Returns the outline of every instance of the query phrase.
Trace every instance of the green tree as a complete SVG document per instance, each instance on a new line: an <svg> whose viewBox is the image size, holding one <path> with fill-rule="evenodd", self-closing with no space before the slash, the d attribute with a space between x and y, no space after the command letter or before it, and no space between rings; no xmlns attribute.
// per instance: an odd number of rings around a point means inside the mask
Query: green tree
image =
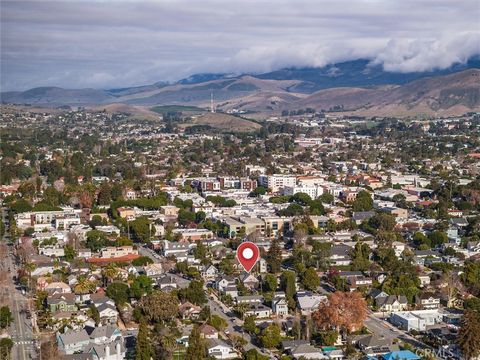
<svg viewBox="0 0 480 360"><path fill-rule="evenodd" d="M231 259L225 257L224 259L223 257L218 266L218 267L221 272L227 275L232 275L234 271L234 268Z"/></svg>
<svg viewBox="0 0 480 360"><path fill-rule="evenodd" d="M277 288L277 277L273 274L266 274L265 278L264 279L264 287L265 291L269 291L272 292L276 290Z"/></svg>
<svg viewBox="0 0 480 360"><path fill-rule="evenodd" d="M477 357L480 353L480 314L476 312L471 310L467 310L464 315L462 320L462 324L457 337L457 343L460 348L462 354L466 360L472 359Z"/></svg>
<svg viewBox="0 0 480 360"><path fill-rule="evenodd" d="M150 294L142 298L140 302L140 307L149 321L162 323L174 319L178 312L178 301L177 297L172 294L166 293L159 290L155 290Z"/></svg>
<svg viewBox="0 0 480 360"><path fill-rule="evenodd" d="M74 249L71 245L65 245L64 248L65 260L70 261L71 261L75 258L76 254L75 250Z"/></svg>
<svg viewBox="0 0 480 360"><path fill-rule="evenodd" d="M150 236L151 232L150 227L150 222L147 217L142 216L130 222L129 224L132 237L136 242L142 242L142 243L151 241L150 240Z"/></svg>
<svg viewBox="0 0 480 360"><path fill-rule="evenodd" d="M278 238L274 238L271 243L268 251L266 256L266 260L270 270L270 272L275 273L276 273L280 272L281 268L282 260L282 250L280 246L280 243Z"/></svg>
<svg viewBox="0 0 480 360"><path fill-rule="evenodd" d="M13 317L11 312L8 306L2 306L0 309L0 328L4 329L8 327L13 321Z"/></svg>
<svg viewBox="0 0 480 360"><path fill-rule="evenodd" d="M310 290L312 291L317 289L320 284L320 279L315 269L316 268L311 267L309 268L308 268L302 273L301 278L301 282L303 286L306 290Z"/></svg>
<svg viewBox="0 0 480 360"><path fill-rule="evenodd" d="M303 206L309 206L312 200L310 196L309 195L305 193L300 192L293 195L290 200L293 202L294 202Z"/></svg>
<svg viewBox="0 0 480 360"><path fill-rule="evenodd" d="M96 326L98 326L100 322L100 315L98 310L94 303L89 305L89 310L91 318L94 320Z"/></svg>
<svg viewBox="0 0 480 360"><path fill-rule="evenodd" d="M255 323L255 316L247 316L244 320L244 322L243 327L246 332L252 335L254 334L258 334L259 330Z"/></svg>
<svg viewBox="0 0 480 360"><path fill-rule="evenodd" d="M142 274L142 275L137 276L133 281L130 287L129 292L130 296L134 298L139 299L143 296L149 294L153 289L153 280L146 275Z"/></svg>
<svg viewBox="0 0 480 360"><path fill-rule="evenodd" d="M98 252L101 248L105 247L107 243L107 234L103 232L96 230L92 230L86 233L87 240L86 243L86 247L90 249L90 250L94 252Z"/></svg>
<svg viewBox="0 0 480 360"><path fill-rule="evenodd" d="M372 217L368 220L368 225L372 228L376 230L392 231L396 225L396 221L394 216L389 214L383 213L379 213Z"/></svg>
<svg viewBox="0 0 480 360"><path fill-rule="evenodd" d="M259 186L254 189L254 190L250 192L249 196L253 197L257 197L266 194L267 190L266 188L262 186Z"/></svg>
<svg viewBox="0 0 480 360"><path fill-rule="evenodd" d="M178 295L181 300L185 300L193 303L197 305L201 305L206 303L207 299L205 293L203 289L203 282L195 280L192 280L187 288L179 290Z"/></svg>
<svg viewBox="0 0 480 360"><path fill-rule="evenodd" d="M227 321L218 315L214 315L211 315L208 321L208 324L212 326L219 331L221 331L225 329L228 325Z"/></svg>
<svg viewBox="0 0 480 360"><path fill-rule="evenodd" d="M260 353L255 349L251 349L244 353L243 358L245 360L267 360L270 358L267 356L263 355Z"/></svg>
<svg viewBox="0 0 480 360"><path fill-rule="evenodd" d="M153 262L153 261L150 257L146 256L141 256L132 261L132 265L137 266L143 266L154 263Z"/></svg>
<svg viewBox="0 0 480 360"><path fill-rule="evenodd" d="M428 239L429 238L431 242L431 246L434 247L440 246L447 242L448 241L448 237L446 233L441 231L434 231L428 235Z"/></svg>
<svg viewBox="0 0 480 360"><path fill-rule="evenodd" d="M114 300L115 304L119 306L124 304L128 302L129 296L129 286L126 284L122 282L113 282L107 286L106 293L108 296Z"/></svg>
<svg viewBox="0 0 480 360"><path fill-rule="evenodd" d="M278 325L274 323L272 323L263 330L261 335L259 337L260 342L264 348L273 348L277 347L280 343L282 339L281 335L281 331Z"/></svg>
<svg viewBox="0 0 480 360"><path fill-rule="evenodd" d="M361 271L365 271L369 269L370 263L369 257L370 257L371 250L367 243L357 242L351 254L352 258L352 270Z"/></svg>
<svg viewBox="0 0 480 360"><path fill-rule="evenodd" d="M207 252L208 250L206 246L201 242L197 242L197 246L193 249L193 253L195 257L195 259L204 260L207 256Z"/></svg>
<svg viewBox="0 0 480 360"><path fill-rule="evenodd" d="M0 359L10 359L11 355L11 351L13 347L14 343L13 342L10 338L6 337L0 339Z"/></svg>
<svg viewBox="0 0 480 360"><path fill-rule="evenodd" d="M352 205L352 207L353 211L357 212L364 211L369 211L373 209L373 201L372 197L369 192L363 190L358 193L358 194L355 200Z"/></svg>
<svg viewBox="0 0 480 360"><path fill-rule="evenodd" d="M331 253L331 248L332 244L328 242L315 241L312 245L312 251L315 256L317 260L318 266L322 269L326 269L328 265L328 263Z"/></svg>
<svg viewBox="0 0 480 360"><path fill-rule="evenodd" d="M199 329L197 325L195 325L192 330L189 337L188 342L189 345L187 349L186 355L186 359L198 360L202 360L207 359L207 352L205 340L201 338Z"/></svg>
<svg viewBox="0 0 480 360"><path fill-rule="evenodd" d="M150 333L146 322L143 319L140 323L139 330L137 337L135 349L135 360L151 360L153 353L153 349L151 344Z"/></svg>
<svg viewBox="0 0 480 360"><path fill-rule="evenodd" d="M318 334L319 336L320 341L321 345L326 346L330 346L334 345L338 338L339 334L337 331L333 330L329 331L323 331Z"/></svg>
<svg viewBox="0 0 480 360"><path fill-rule="evenodd" d="M296 280L296 273L292 271L288 270L287 270L283 272L282 271L281 280L281 287L284 292L285 292L288 305L290 309L294 309L295 307L295 303L294 296L296 292L296 288L295 284Z"/></svg>
<svg viewBox="0 0 480 360"><path fill-rule="evenodd" d="M3 240L4 234L5 236L5 231L6 227L5 224L1 218L0 221L0 240Z"/></svg>

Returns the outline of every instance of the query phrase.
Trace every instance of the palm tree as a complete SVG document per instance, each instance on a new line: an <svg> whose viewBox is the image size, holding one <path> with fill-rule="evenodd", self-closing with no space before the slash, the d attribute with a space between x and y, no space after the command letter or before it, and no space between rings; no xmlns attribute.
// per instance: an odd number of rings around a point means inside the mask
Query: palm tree
<svg viewBox="0 0 480 360"><path fill-rule="evenodd" d="M162 353L163 352L165 352L169 354L173 354L174 351L178 348L178 344L176 340L176 336L172 333L173 332L163 333L159 341L160 343Z"/></svg>
<svg viewBox="0 0 480 360"><path fill-rule="evenodd" d="M234 309L239 315L242 318L242 320L245 313L249 308L248 304L244 303L240 303L234 307Z"/></svg>
<svg viewBox="0 0 480 360"><path fill-rule="evenodd" d="M115 278L118 274L118 269L112 264L110 264L108 265L102 269L102 275L103 279L104 287Z"/></svg>
<svg viewBox="0 0 480 360"><path fill-rule="evenodd" d="M80 294L85 294L94 292L96 288L96 284L95 281L91 281L84 275L78 277L78 279L77 284L76 284L74 289L75 293Z"/></svg>
<svg viewBox="0 0 480 360"><path fill-rule="evenodd" d="M27 263L24 265L24 269L28 274L28 288L31 289L31 285L32 275L31 277L32 272L36 269L36 265L33 263Z"/></svg>

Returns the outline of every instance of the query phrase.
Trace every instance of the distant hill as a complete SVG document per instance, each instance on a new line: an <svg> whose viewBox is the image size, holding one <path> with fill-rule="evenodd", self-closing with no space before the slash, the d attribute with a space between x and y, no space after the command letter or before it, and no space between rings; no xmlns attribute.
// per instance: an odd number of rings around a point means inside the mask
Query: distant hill
<svg viewBox="0 0 480 360"><path fill-rule="evenodd" d="M301 81L300 85L290 89L291 91L311 93L323 89L342 87L369 87L383 85L402 85L417 79L436 76L446 75L472 68L480 68L480 57L474 57L464 64L455 64L447 69L421 72L403 73L397 73L384 71L382 65L371 65L369 60L362 59L333 64L320 68L289 68L258 75L257 77L264 79L289 80L297 80Z"/></svg>
<svg viewBox="0 0 480 360"><path fill-rule="evenodd" d="M22 92L4 92L0 95L2 102L6 103L27 104L56 105L90 104L97 104L102 103L115 102L115 97L105 90L89 89L65 89L57 87L38 87Z"/></svg>
<svg viewBox="0 0 480 360"><path fill-rule="evenodd" d="M328 110L334 108L341 108L346 111L354 111L374 115L404 115L427 114L446 114L444 115L463 113L474 110L480 110L480 69L471 69L452 74L416 80L402 86L384 86L373 88L336 88L319 91L293 103L288 104L287 108L302 108L309 107Z"/></svg>
<svg viewBox="0 0 480 360"><path fill-rule="evenodd" d="M289 68L262 74L233 76L229 74L195 74L174 84L160 82L150 85L105 90L91 89L79 89L73 90L54 87L40 87L21 92L1 92L2 103L24 104L52 107L65 105L76 106L104 106L108 104L127 104L135 107L136 112L142 113L142 108L149 109L154 106L183 106L209 109L212 94L217 108L221 110L237 109L261 112L278 112L285 109L297 109L303 107L311 107L318 109L338 108L350 111L370 113L414 114L418 113L431 114L441 113L454 114L463 111L479 110L478 87L478 68L480 68L480 59L476 57L464 64L456 64L445 70L404 74L387 72L379 65L371 65L368 60L355 60L318 68Z"/></svg>
<svg viewBox="0 0 480 360"><path fill-rule="evenodd" d="M194 126L207 126L218 130L224 132L248 132L253 131L258 129L262 126L255 122L239 117L223 113L215 113L207 112L198 116L194 116L192 122L188 123L182 123L178 126L185 128L188 128Z"/></svg>

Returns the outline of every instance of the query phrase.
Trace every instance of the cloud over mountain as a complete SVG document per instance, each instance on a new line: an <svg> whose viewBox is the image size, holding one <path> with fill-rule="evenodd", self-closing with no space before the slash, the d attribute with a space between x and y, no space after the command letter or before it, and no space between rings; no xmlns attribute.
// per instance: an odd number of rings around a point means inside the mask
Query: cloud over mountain
<svg viewBox="0 0 480 360"><path fill-rule="evenodd" d="M3 90L24 89L36 86L51 85L75 88L84 87L102 88L150 83L160 80L174 80L199 72L263 72L289 66L323 66L330 63L360 58L369 58L389 71L406 72L445 68L456 62L464 62L468 57L480 53L480 32L478 21L480 14L480 3L476 0L453 1L445 0L330 0L268 1L264 0L228 1L221 0L107 1L88 0L84 1L2 1L1 68Z"/></svg>

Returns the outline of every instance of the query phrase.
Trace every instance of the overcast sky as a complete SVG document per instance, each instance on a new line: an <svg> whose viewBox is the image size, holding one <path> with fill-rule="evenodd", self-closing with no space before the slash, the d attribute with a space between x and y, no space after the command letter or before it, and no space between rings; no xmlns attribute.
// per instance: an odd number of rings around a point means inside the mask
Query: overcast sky
<svg viewBox="0 0 480 360"><path fill-rule="evenodd" d="M118 1L114 0L50 1L1 1L1 90L22 90L38 86L60 86L70 88L106 88L148 84L160 81L174 81L191 74L203 72L263 72L287 66L322 66L329 63L365 57L383 65L387 71L407 72L449 67L453 62L462 62L472 55L480 54L480 0L474 0L288 0L242 0L234 1L220 0Z"/></svg>

